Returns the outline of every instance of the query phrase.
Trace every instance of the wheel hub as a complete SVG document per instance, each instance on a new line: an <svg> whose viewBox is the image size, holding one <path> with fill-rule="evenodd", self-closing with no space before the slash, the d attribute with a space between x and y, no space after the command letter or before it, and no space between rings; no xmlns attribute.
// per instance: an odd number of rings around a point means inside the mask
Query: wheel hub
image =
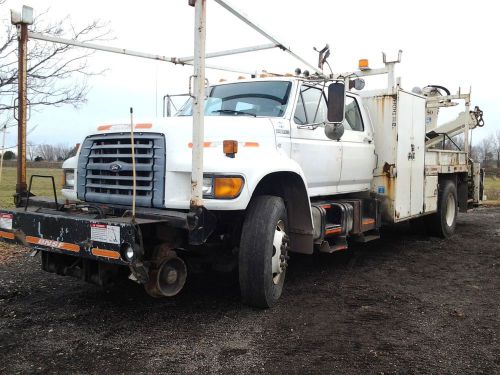
<svg viewBox="0 0 500 375"><path fill-rule="evenodd" d="M452 226L455 219L456 209L455 198L453 194L448 195L446 211L446 217L445 215L447 225L450 227Z"/></svg>
<svg viewBox="0 0 500 375"><path fill-rule="evenodd" d="M285 227L284 223L281 219L276 226L273 242L272 270L273 280L274 284L278 284L281 278L284 271L286 270L288 257L287 253L288 247L288 237L285 232Z"/></svg>

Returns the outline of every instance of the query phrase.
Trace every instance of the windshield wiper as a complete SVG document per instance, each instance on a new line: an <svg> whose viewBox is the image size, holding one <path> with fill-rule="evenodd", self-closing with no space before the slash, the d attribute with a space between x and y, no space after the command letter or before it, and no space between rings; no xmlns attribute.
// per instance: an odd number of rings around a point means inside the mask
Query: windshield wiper
<svg viewBox="0 0 500 375"><path fill-rule="evenodd" d="M256 117L257 115L253 113L236 110L221 109L217 110L211 111L211 113L222 113L226 114L243 115L247 115L251 116Z"/></svg>

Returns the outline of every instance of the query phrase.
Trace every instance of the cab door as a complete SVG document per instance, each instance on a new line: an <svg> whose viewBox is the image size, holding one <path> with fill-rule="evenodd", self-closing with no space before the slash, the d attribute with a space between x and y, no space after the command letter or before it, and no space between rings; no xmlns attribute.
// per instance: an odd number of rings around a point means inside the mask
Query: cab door
<svg viewBox="0 0 500 375"><path fill-rule="evenodd" d="M345 107L344 133L341 139L342 147L342 169L338 188L341 193L365 191L370 189L376 159L373 138L373 132L366 113L360 104L360 99L353 94L347 93Z"/></svg>
<svg viewBox="0 0 500 375"><path fill-rule="evenodd" d="M298 92L292 117L291 126L291 158L299 163L306 177L308 190L310 196L328 195L337 193L341 172L342 143L328 139L324 132L324 123L327 118L327 103L322 82L316 85L307 83L303 83Z"/></svg>

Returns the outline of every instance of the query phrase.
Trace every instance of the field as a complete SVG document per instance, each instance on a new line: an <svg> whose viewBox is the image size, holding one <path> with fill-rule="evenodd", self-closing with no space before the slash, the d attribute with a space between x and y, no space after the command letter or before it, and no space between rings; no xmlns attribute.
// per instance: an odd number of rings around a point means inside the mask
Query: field
<svg viewBox="0 0 500 375"><path fill-rule="evenodd" d="M496 177L487 177L485 180L485 193L489 201L490 200L500 200L500 178Z"/></svg>
<svg viewBox="0 0 500 375"><path fill-rule="evenodd" d="M13 198L15 191L17 177L17 168L7 167L3 169L1 182L0 185L0 207L6 208L9 207L14 207ZM32 174L43 175L50 175L54 177L57 193L58 191L58 198L62 197L60 193L61 187L61 181L62 169L30 168L27 171L28 172L27 183L29 186L29 179ZM35 195L53 197L52 184L50 179L46 179L34 178L33 180L32 191Z"/></svg>

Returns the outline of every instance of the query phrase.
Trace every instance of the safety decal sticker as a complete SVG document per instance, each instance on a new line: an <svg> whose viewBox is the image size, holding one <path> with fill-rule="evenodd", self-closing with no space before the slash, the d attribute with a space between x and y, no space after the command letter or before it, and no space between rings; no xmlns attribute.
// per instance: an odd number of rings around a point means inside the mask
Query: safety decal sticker
<svg viewBox="0 0 500 375"><path fill-rule="evenodd" d="M99 242L115 244L120 244L120 227L115 225L111 225L98 223L91 223L91 240Z"/></svg>
<svg viewBox="0 0 500 375"><path fill-rule="evenodd" d="M8 213L0 213L0 228L5 229L12 230L13 215Z"/></svg>

